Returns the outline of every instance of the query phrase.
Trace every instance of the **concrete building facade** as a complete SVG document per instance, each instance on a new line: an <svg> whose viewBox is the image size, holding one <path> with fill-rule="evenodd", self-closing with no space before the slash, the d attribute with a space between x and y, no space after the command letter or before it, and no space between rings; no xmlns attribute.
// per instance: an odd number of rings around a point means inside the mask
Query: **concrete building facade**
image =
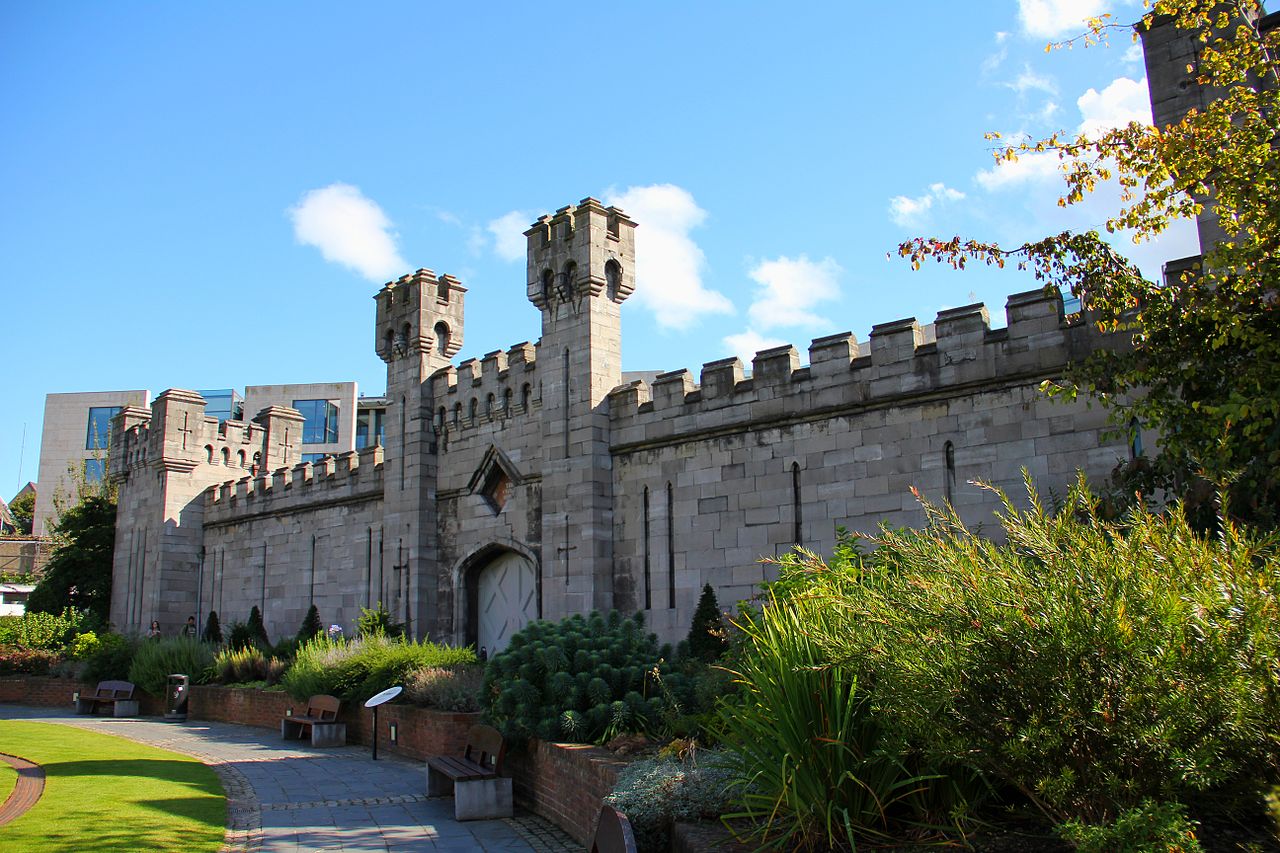
<svg viewBox="0 0 1280 853"><path fill-rule="evenodd" d="M103 467L107 456L111 420L123 406L149 406L150 392L143 390L126 391L103 391L76 393L55 393L46 395L37 481L39 485L31 533L36 537L48 536L50 523L56 516L56 503L65 499L74 502L80 476L95 480L104 475Z"/></svg>
<svg viewBox="0 0 1280 853"><path fill-rule="evenodd" d="M525 296L541 316L542 337L452 364L463 343L465 289L457 279L423 269L385 285L375 296L374 350L387 366L382 441L313 462L302 460L303 416L278 395L256 411L246 390L246 421L209 418L200 394L175 389L119 411L112 436L111 473L120 484L112 620L120 629L138 630L157 618L167 630L216 609L225 624L259 606L272 637L294 634L312 602L325 622L352 628L361 608L382 602L416 636L499 649L526 621L598 609L641 611L664 640L685 635L703 583L710 583L724 604L748 597L771 572L761 561L799 545L821 552L832 549L839 528L862 531L924 520L912 488L933 500L949 500L970 523L988 522L998 502L969 481L983 480L1017 493L1025 467L1041 489L1063 491L1080 470L1099 479L1130 454L1125 442L1107 439L1100 408L1049 402L1037 386L1105 342L1079 315L1065 315L1061 296L1037 290L1008 298L1005 328L993 329L982 304L941 312L929 331L911 318L874 326L865 341L846 331L810 342L805 365L794 345L759 352L748 369L737 357L624 382L621 366L620 306L635 289L634 221L590 198L539 219L529 231Z"/></svg>

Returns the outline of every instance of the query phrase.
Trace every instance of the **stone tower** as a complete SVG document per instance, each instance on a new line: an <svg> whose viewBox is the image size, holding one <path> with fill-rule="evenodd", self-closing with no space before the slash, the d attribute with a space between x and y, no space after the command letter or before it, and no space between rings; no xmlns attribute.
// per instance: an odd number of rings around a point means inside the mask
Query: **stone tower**
<svg viewBox="0 0 1280 853"><path fill-rule="evenodd" d="M543 616L549 619L613 606L613 495L607 394L621 382L620 304L634 291L634 223L620 210L589 198L539 219L526 233L528 241L527 296L542 314L542 335L539 347L542 410L542 514Z"/></svg>
<svg viewBox="0 0 1280 853"><path fill-rule="evenodd" d="M1192 109L1202 113L1212 104L1225 99L1226 91L1205 86L1199 82L1201 52L1204 48L1196 33L1174 27L1172 17L1153 15L1136 28L1141 38L1154 126L1162 128L1182 121ZM1219 223L1210 195L1206 198L1197 198L1205 204L1197 219L1197 228L1201 252L1205 253L1228 236ZM1261 22L1255 16L1233 17L1226 29L1215 31L1212 36L1230 37L1236 26L1243 23L1256 30Z"/></svg>
<svg viewBox="0 0 1280 853"><path fill-rule="evenodd" d="M465 289L456 278L423 269L386 284L376 295L376 353L387 365L387 395L389 402L385 425L384 524L368 548L379 555L382 580L381 600L396 620L404 621L412 636L424 637L437 626L436 505L437 446L427 377L447 364L462 346Z"/></svg>
<svg viewBox="0 0 1280 853"><path fill-rule="evenodd" d="M117 415L111 436L110 473L119 490L112 586L128 593L112 597L111 620L120 631L142 631L155 619L166 633L175 633L189 615L203 616L201 593L204 569L203 526L205 489L238 476L245 482L270 470L299 462L303 419L296 410L272 405L258 414L252 423L229 420L220 425L216 418L206 416L206 400L193 390L170 389L157 396L150 410L128 405Z"/></svg>

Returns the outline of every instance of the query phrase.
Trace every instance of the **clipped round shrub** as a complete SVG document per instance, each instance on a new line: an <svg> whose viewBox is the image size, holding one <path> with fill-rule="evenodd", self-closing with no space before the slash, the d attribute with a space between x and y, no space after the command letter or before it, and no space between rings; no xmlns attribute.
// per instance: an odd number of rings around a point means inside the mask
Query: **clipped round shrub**
<svg viewBox="0 0 1280 853"><path fill-rule="evenodd" d="M557 623L536 620L514 635L506 649L491 658L485 672L482 696L488 718L516 742L529 738L602 743L619 734L649 731L660 726L671 700L663 691L683 687L680 676L663 672L660 651L655 635L644 632L643 617L624 618L614 610L606 617L598 613L571 616Z"/></svg>

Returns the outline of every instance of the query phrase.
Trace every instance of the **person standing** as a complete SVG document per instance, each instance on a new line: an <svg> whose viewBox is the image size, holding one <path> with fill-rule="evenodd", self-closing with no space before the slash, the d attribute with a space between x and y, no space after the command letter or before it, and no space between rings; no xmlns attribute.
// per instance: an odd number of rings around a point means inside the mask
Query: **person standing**
<svg viewBox="0 0 1280 853"><path fill-rule="evenodd" d="M183 628L182 633L184 637L196 640L198 633L195 616L191 614L188 618Z"/></svg>

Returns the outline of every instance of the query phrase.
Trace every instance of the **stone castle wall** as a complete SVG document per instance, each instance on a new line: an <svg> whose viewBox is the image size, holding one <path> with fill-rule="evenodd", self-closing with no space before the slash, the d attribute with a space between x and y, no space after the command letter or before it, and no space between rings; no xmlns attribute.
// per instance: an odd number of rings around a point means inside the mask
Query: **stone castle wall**
<svg viewBox="0 0 1280 853"><path fill-rule="evenodd" d="M696 386L687 370L662 374L650 389L640 382L615 390L610 398L615 513L615 598L620 608L649 610L649 626L670 640L687 632L702 585L710 582L724 607L745 598L773 574L760 559L778 556L798 544L822 554L833 549L838 528L871 533L881 524L919 526L925 518L912 489L936 503L949 499L967 524L990 524L999 499L969 481L989 482L1018 497L1025 467L1041 489L1064 491L1079 468L1099 480L1128 454L1125 445L1105 438L1105 414L1097 407L1051 402L1037 386L1101 342L1089 325L1062 317L1062 299L1035 291L1009 298L1006 329L992 330L980 305L939 314L935 342L925 343L917 323L906 321L875 327L866 347L847 334L818 339L809 347L810 365L802 368L794 346L779 347L757 354L750 379L737 359L708 363Z"/></svg>
<svg viewBox="0 0 1280 853"><path fill-rule="evenodd" d="M258 605L272 640L290 636L297 631L313 600L325 625L340 624L350 631L362 609L381 602L392 611L404 601L403 579L394 553L388 554L383 541L383 449L377 446L312 463L303 463L255 478L247 477L208 488L204 497L204 555L199 578L201 611L216 610L224 626L247 619L250 607Z"/></svg>

